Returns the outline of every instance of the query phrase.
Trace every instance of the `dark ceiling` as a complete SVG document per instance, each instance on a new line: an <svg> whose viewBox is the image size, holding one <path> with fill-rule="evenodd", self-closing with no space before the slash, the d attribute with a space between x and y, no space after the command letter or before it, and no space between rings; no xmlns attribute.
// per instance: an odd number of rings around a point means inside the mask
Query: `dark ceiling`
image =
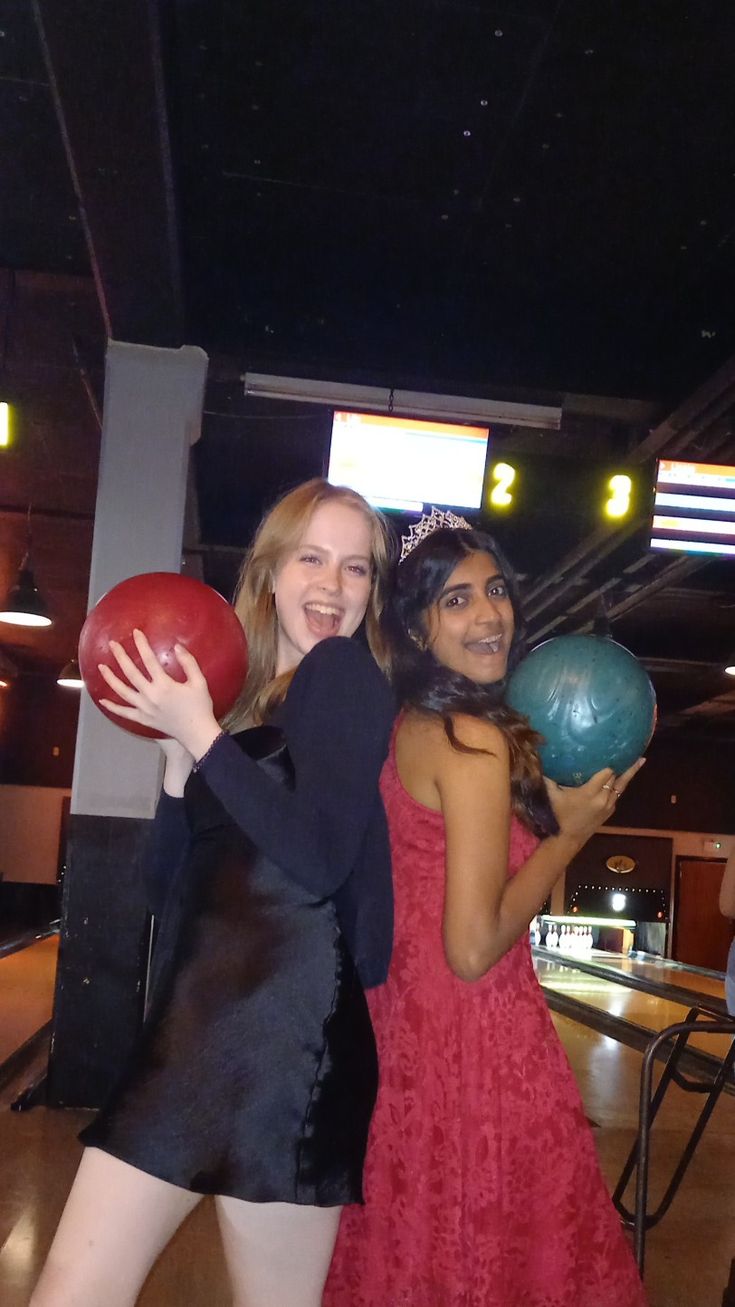
<svg viewBox="0 0 735 1307"><path fill-rule="evenodd" d="M210 582L230 591L236 562L265 504L283 487L323 470L329 436L328 408L245 398L240 377L248 370L558 405L563 413L559 432L498 426L495 447L518 457L546 458L568 467L610 458L651 469L657 454L735 463L734 231L735 13L730 0L557 0L499 4L433 0L288 0L115 0L0 0L0 388L17 413L14 443L0 461L0 586L10 585L23 553L28 505L32 505L33 566L58 618L50 632L0 631L0 651L24 675L52 675L72 652L85 610L107 337L160 345L199 344L211 355L203 432L193 460L200 521L186 541ZM649 553L644 526L616 532L569 511L552 492L521 525L508 525L504 539L524 572L534 635L588 628L604 602L614 632L651 668L668 728L735 739L735 696L721 667L735 656L733 564Z"/></svg>

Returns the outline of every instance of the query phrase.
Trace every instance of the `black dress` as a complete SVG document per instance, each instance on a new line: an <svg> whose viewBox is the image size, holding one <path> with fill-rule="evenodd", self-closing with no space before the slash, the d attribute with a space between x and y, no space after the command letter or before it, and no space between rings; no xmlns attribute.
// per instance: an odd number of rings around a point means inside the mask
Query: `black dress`
<svg viewBox="0 0 735 1307"><path fill-rule="evenodd" d="M377 1087L376 1053L365 997L353 954L360 954L366 980L383 978L390 950L390 912L387 906L388 845L377 781L389 737L393 706L389 691L367 652L349 640L321 642L300 664L277 722L223 739L187 783L184 804L163 796L151 876L160 918L148 1014L137 1050L106 1106L81 1138L145 1171L189 1190L263 1202L278 1201L327 1206L359 1201L367 1133ZM383 938L377 939L372 914L383 924Z"/></svg>

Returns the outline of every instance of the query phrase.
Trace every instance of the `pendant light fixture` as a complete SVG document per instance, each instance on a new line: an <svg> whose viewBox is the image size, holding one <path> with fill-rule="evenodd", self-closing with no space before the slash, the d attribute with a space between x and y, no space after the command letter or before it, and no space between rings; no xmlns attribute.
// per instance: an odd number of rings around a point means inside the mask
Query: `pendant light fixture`
<svg viewBox="0 0 735 1307"><path fill-rule="evenodd" d="M29 505L27 520L27 538L26 551L17 575L17 579L0 610L0 622L30 628L49 627L52 623L48 607L38 590L31 565L31 510Z"/></svg>
<svg viewBox="0 0 735 1307"><path fill-rule="evenodd" d="M59 674L57 681L58 685L65 688L77 690L81 690L84 685L81 675L79 665L77 659L71 659L65 665Z"/></svg>

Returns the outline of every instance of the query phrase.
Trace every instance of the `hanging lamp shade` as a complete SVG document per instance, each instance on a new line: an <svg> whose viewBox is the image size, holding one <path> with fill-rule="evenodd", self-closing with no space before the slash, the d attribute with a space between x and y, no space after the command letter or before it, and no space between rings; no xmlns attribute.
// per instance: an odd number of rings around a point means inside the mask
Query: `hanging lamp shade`
<svg viewBox="0 0 735 1307"><path fill-rule="evenodd" d="M62 687L77 690L81 690L84 685L81 675L79 665L76 659L70 659L62 669L57 678L57 684Z"/></svg>
<svg viewBox="0 0 735 1307"><path fill-rule="evenodd" d="M10 591L4 604L0 610L0 622L25 627L46 627L52 623L48 607L38 590L27 555L19 570L16 582Z"/></svg>

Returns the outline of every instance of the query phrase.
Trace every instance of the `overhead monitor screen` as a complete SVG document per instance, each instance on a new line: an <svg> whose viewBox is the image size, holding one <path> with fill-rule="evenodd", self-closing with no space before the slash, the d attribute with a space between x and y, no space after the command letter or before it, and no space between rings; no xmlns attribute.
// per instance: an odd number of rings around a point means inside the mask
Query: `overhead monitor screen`
<svg viewBox="0 0 735 1307"><path fill-rule="evenodd" d="M426 504L479 510L482 500L484 473L489 429L450 423L336 411L333 418L328 475L330 483L351 486L376 507L411 512L421 512Z"/></svg>
<svg viewBox="0 0 735 1307"><path fill-rule="evenodd" d="M735 557L735 466L710 464L661 459L658 464L650 545L652 549Z"/></svg>

